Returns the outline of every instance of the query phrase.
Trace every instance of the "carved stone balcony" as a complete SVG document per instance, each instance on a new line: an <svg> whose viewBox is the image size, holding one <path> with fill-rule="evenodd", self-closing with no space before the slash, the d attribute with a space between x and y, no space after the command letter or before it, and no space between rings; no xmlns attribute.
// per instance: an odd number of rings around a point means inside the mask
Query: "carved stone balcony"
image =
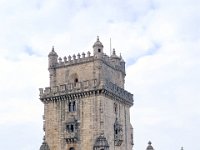
<svg viewBox="0 0 200 150"><path fill-rule="evenodd" d="M66 143L76 143L78 140L78 134L75 132L70 132L72 133L66 132L65 133L65 137L64 137L66 141Z"/></svg>

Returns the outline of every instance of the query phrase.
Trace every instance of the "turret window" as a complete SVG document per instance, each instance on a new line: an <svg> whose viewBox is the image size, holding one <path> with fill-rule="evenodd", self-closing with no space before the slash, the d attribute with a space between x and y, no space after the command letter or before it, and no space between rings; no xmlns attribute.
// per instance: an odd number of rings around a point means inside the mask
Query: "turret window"
<svg viewBox="0 0 200 150"><path fill-rule="evenodd" d="M98 49L99 54L101 51L101 49Z"/></svg>
<svg viewBox="0 0 200 150"><path fill-rule="evenodd" d="M77 83L78 82L78 78L75 78L74 82Z"/></svg>
<svg viewBox="0 0 200 150"><path fill-rule="evenodd" d="M76 101L73 101L68 103L68 108L69 112L73 112L76 111Z"/></svg>
<svg viewBox="0 0 200 150"><path fill-rule="evenodd" d="M74 132L75 130L75 125L73 124L67 124L66 129L68 132Z"/></svg>
<svg viewBox="0 0 200 150"><path fill-rule="evenodd" d="M115 144L116 146L120 146L121 145L123 141L123 136L122 138L123 134L122 125L120 124L117 118L116 119L116 120L114 124L114 136Z"/></svg>
<svg viewBox="0 0 200 150"><path fill-rule="evenodd" d="M117 114L118 108L117 103L114 103L114 110L115 114Z"/></svg>

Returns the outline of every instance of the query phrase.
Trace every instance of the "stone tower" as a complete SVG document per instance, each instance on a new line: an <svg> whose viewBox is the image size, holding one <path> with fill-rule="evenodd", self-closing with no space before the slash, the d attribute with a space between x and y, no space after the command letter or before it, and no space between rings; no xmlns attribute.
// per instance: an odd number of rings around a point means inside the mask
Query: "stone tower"
<svg viewBox="0 0 200 150"><path fill-rule="evenodd" d="M113 50L113 53L110 57L103 53L103 45L97 36L97 40L93 46L93 55L89 52L71 56L65 57L63 59L59 57L59 58L53 47L48 56L49 60L49 64L48 68L50 77L50 87L46 87L45 89L40 88L40 99L44 104L44 124L43 128L45 133L44 140L40 150L132 150L133 142L133 138L132 127L130 123L130 108L133 104L133 95L125 90L124 91L125 73L125 63L122 58L116 55L115 50Z"/></svg>

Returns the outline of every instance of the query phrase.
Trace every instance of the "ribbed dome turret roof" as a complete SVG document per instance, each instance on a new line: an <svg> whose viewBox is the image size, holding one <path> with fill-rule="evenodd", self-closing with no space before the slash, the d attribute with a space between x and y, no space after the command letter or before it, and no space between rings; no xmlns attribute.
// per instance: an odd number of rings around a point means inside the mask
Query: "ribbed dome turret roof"
<svg viewBox="0 0 200 150"><path fill-rule="evenodd" d="M96 47L103 47L103 44L100 42L99 37L98 35L97 37L97 41L94 43L93 48Z"/></svg>
<svg viewBox="0 0 200 150"><path fill-rule="evenodd" d="M52 48L52 50L49 54L48 56L58 56L54 49L54 45Z"/></svg>
<svg viewBox="0 0 200 150"><path fill-rule="evenodd" d="M151 144L152 144L150 140L148 143L148 145L146 149L147 150L154 150L154 149Z"/></svg>
<svg viewBox="0 0 200 150"><path fill-rule="evenodd" d="M102 133L96 140L94 147L109 147L108 143L106 139Z"/></svg>
<svg viewBox="0 0 200 150"><path fill-rule="evenodd" d="M45 140L45 135L43 138L43 142L40 148L40 150L50 150L50 149L46 141Z"/></svg>
<svg viewBox="0 0 200 150"><path fill-rule="evenodd" d="M121 58L117 56L116 53L115 49L113 49L113 54L112 52L111 58L119 59Z"/></svg>

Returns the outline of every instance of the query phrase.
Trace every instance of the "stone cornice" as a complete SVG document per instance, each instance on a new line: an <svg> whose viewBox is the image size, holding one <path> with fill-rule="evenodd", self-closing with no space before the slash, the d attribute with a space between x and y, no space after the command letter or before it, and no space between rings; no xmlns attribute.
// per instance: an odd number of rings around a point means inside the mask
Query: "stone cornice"
<svg viewBox="0 0 200 150"><path fill-rule="evenodd" d="M114 99L127 104L131 106L132 104L133 106L133 94L130 93L123 89L112 83L107 81L102 85L98 85L97 79L96 81L95 79L90 81L86 81L83 83L78 83L74 88L72 84L61 85L56 87L51 88L49 87L44 90L41 87L40 90L40 100L45 103L51 101L69 100L78 99L94 96L103 95L112 99Z"/></svg>

